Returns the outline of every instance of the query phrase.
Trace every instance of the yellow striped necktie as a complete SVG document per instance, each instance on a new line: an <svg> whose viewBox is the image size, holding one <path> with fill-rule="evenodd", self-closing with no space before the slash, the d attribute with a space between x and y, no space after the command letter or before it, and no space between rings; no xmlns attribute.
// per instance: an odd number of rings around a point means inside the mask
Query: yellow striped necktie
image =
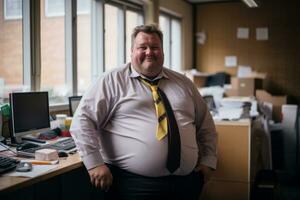
<svg viewBox="0 0 300 200"><path fill-rule="evenodd" d="M163 139L167 134L168 132L168 121L164 104L161 98L158 93L158 81L157 84L151 82L141 78L139 79L146 85L150 87L155 106L158 123L156 133L156 138L159 140Z"/></svg>

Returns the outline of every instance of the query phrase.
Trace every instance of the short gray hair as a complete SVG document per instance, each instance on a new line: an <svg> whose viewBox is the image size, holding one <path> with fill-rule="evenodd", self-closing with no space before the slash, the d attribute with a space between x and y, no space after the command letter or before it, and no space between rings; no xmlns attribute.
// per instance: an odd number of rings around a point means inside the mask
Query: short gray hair
<svg viewBox="0 0 300 200"><path fill-rule="evenodd" d="M138 33L143 32L149 34L157 34L161 41L161 45L163 48L163 34L162 32L156 24L147 24L149 25L144 25L136 26L133 30L131 37L131 48L133 47L134 41Z"/></svg>

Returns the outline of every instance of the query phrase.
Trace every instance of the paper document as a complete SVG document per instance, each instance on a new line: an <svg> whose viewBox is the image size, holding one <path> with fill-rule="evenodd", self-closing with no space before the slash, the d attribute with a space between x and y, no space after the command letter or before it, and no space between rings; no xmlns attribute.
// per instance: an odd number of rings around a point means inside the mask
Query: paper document
<svg viewBox="0 0 300 200"><path fill-rule="evenodd" d="M237 29L237 38L240 39L248 39L249 37L249 28L245 28L244 26L244 28L240 27Z"/></svg>
<svg viewBox="0 0 300 200"><path fill-rule="evenodd" d="M0 142L0 152L3 151L9 150L8 149L9 147L4 144Z"/></svg>
<svg viewBox="0 0 300 200"><path fill-rule="evenodd" d="M16 171L4 174L2 175L5 176L11 176L24 177L28 177L32 178L38 176L47 172L58 167L58 165L32 165L32 170L29 172L16 172Z"/></svg>
<svg viewBox="0 0 300 200"><path fill-rule="evenodd" d="M225 67L236 67L237 65L237 57L235 56L225 56Z"/></svg>
<svg viewBox="0 0 300 200"><path fill-rule="evenodd" d="M259 40L267 40L269 39L268 32L268 28L264 27L260 28L256 28L256 39Z"/></svg>

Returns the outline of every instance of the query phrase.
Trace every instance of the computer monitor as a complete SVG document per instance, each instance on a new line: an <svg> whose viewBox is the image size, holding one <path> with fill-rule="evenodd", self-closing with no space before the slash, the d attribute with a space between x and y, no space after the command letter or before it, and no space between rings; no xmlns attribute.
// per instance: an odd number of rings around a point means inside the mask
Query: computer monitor
<svg viewBox="0 0 300 200"><path fill-rule="evenodd" d="M70 96L69 99L69 106L70 116L73 116L79 104L82 97L83 96Z"/></svg>
<svg viewBox="0 0 300 200"><path fill-rule="evenodd" d="M21 142L21 137L25 135L37 133L46 131L50 130L49 107L48 92L19 92L10 94L11 116L11 126L12 130L11 130L13 138L15 139L17 143Z"/></svg>

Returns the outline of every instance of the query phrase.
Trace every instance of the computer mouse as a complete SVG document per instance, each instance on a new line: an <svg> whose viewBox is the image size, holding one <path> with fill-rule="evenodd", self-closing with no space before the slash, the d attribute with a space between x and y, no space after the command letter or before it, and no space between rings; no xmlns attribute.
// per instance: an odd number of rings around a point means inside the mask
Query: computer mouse
<svg viewBox="0 0 300 200"><path fill-rule="evenodd" d="M63 151L58 151L58 156L61 157L68 157L68 153L67 153Z"/></svg>
<svg viewBox="0 0 300 200"><path fill-rule="evenodd" d="M32 170L32 164L28 162L21 162L17 165L16 170L18 172L28 172Z"/></svg>

